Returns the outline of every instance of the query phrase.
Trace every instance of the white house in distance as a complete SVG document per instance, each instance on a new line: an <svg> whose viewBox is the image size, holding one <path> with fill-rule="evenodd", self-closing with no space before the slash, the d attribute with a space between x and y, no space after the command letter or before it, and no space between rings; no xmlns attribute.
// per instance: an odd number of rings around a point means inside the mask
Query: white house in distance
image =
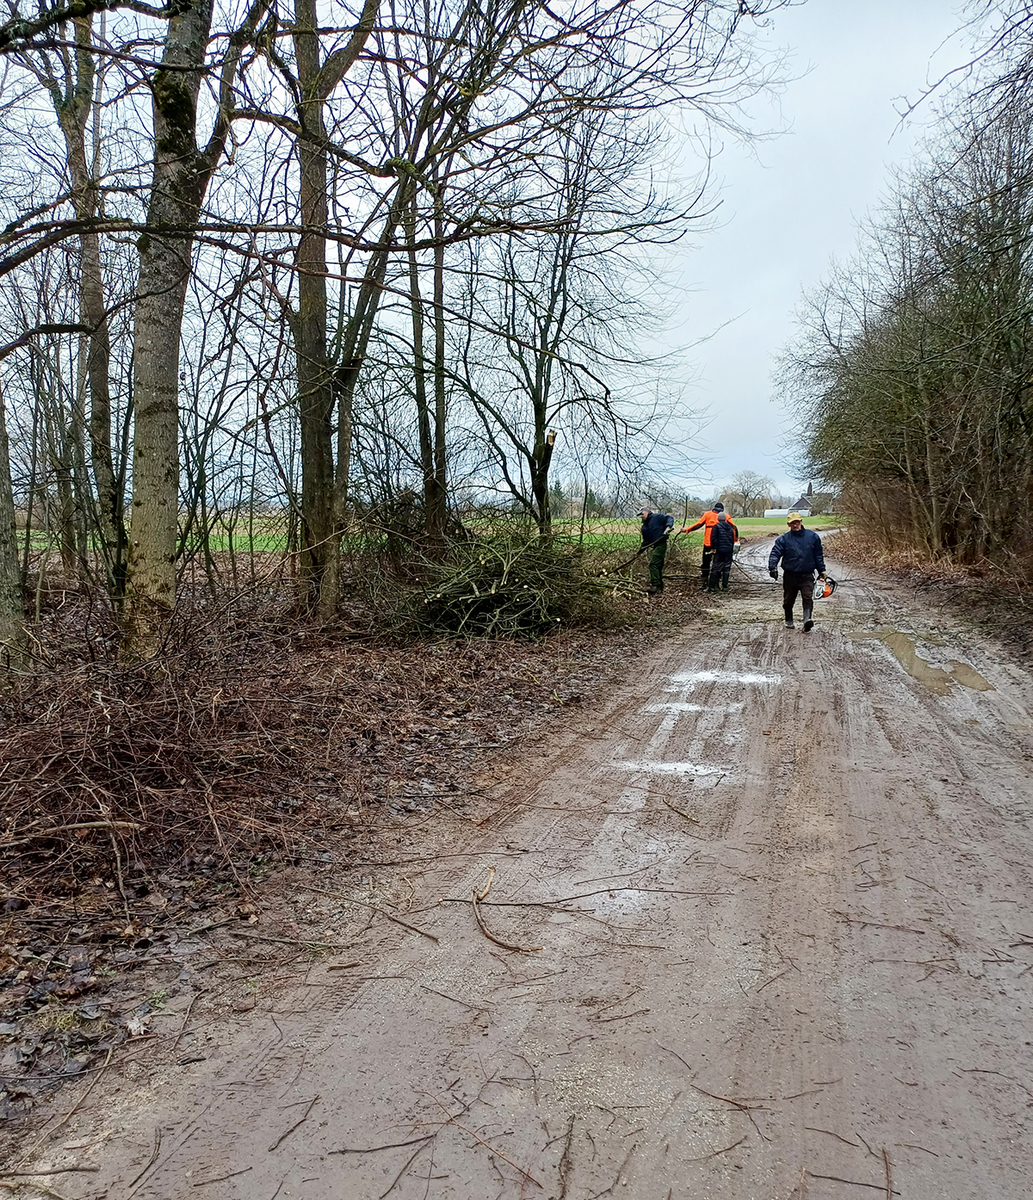
<svg viewBox="0 0 1033 1200"><path fill-rule="evenodd" d="M811 515L811 502L809 496L805 495L800 497L796 503L789 508L784 508L766 509L764 512L764 518L788 517L789 512L794 511L799 512L803 518Z"/></svg>

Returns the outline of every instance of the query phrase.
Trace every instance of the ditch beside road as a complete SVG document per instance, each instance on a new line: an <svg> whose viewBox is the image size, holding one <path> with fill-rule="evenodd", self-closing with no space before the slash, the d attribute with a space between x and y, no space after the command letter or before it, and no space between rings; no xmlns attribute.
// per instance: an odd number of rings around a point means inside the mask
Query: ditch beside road
<svg viewBox="0 0 1033 1200"><path fill-rule="evenodd" d="M361 886L379 918L293 976L256 986L253 1006L213 1021L183 1014L181 1031L128 1071L114 1064L21 1170L62 1171L37 1178L54 1194L122 1200L375 1198L625 1200L832 1200L845 1196L1020 1200L1033 1156L1033 785L1033 678L1008 652L895 584L850 580L817 606L814 632L783 629L779 590L764 571L765 545L751 546L703 625L663 636L598 703L564 719L546 744L527 745L473 820L458 815L413 837L401 865L340 871L318 898L329 918L358 910L339 896Z"/></svg>

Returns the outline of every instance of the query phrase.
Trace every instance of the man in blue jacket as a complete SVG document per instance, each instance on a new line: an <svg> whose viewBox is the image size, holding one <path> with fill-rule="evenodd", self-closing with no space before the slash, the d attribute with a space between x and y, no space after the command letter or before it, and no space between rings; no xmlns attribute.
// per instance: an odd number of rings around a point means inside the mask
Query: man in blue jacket
<svg viewBox="0 0 1033 1200"><path fill-rule="evenodd" d="M645 506L640 510L642 546L640 552L650 550L649 563L650 586L647 594L660 594L664 589L663 570L669 535L674 525L673 516L660 512L653 512L650 507Z"/></svg>
<svg viewBox="0 0 1033 1200"><path fill-rule="evenodd" d="M783 604L786 628L794 628L793 610L797 594L801 596L804 622L803 629L807 633L813 628L813 593L815 571L823 581L826 575L821 539L815 532L804 528L800 512L790 512L787 517L788 531L777 538L770 552L768 566L770 576L777 581L779 561L783 568Z"/></svg>

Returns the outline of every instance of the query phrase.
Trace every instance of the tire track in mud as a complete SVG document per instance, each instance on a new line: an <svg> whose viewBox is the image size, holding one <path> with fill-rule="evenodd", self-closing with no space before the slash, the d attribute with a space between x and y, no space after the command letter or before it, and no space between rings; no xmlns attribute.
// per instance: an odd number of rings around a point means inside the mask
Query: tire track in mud
<svg viewBox="0 0 1033 1200"><path fill-rule="evenodd" d="M272 1200L273 1196L467 1200L516 1197L751 1200L840 1197L849 1184L873 1194L1011 1200L1028 1194L1022 1164L1033 1160L1033 1098L1029 995L1033 984L1033 838L1029 823L1033 683L995 647L884 590L840 587L812 634L783 630L777 592L756 572L756 584L722 599L709 626L666 640L551 750L530 748L520 773L498 791L496 815L452 846L472 855L463 865L431 864L417 879L413 920L440 939L436 944L396 928L371 927L353 949L367 978L349 982L317 963L305 987L270 996L185 1087L160 1068L136 1096L94 1096L76 1132L101 1137L83 1160L101 1169L79 1196ZM965 663L945 691L931 691L905 669L884 636L890 612L925 661ZM468 901L493 863L499 870L481 911L500 939L545 949L520 955L493 946L477 931ZM998 690L967 689L978 673ZM99 1136L122 1121L123 1135Z"/></svg>

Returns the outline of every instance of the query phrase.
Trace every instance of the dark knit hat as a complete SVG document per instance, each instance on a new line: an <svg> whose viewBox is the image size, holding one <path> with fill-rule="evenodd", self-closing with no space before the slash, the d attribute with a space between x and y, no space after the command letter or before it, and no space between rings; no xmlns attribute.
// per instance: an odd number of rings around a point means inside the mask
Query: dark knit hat
<svg viewBox="0 0 1033 1200"><path fill-rule="evenodd" d="M724 506L722 502L718 501L713 504L712 511L716 512L720 512L724 511Z"/></svg>

